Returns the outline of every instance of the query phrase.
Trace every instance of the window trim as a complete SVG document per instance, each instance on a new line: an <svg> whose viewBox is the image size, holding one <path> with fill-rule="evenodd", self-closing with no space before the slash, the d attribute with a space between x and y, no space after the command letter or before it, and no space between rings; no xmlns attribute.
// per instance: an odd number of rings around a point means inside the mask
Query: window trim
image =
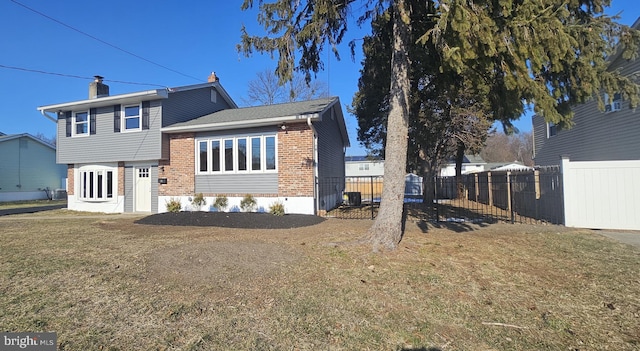
<svg viewBox="0 0 640 351"><path fill-rule="evenodd" d="M72 137L85 137L90 135L91 131L91 115L89 110L84 110L82 111L73 111L72 116ZM77 133L77 128L80 123L85 124L86 124L86 132L82 133ZM80 114L86 114L86 121L82 122L78 122L77 119L77 115Z"/></svg>
<svg viewBox="0 0 640 351"><path fill-rule="evenodd" d="M84 166L78 168L75 174L77 187L76 192L78 201L89 202L113 202L117 201L118 181L118 170L116 167L102 166ZM91 176L91 180L86 178Z"/></svg>
<svg viewBox="0 0 640 351"><path fill-rule="evenodd" d="M195 171L197 175L242 174L253 174L278 173L278 161L277 134L273 133L267 134L253 134L229 136L209 137L196 138L195 143L196 158ZM274 145L275 169L267 169L267 138L273 138ZM260 155L260 169L257 170L253 168L253 145L252 141L256 138L260 138L260 143L259 147ZM239 145L238 141L244 139L245 141L245 163L246 169L239 170ZM214 171L212 153L213 142L218 142L219 152L219 171ZM231 142L232 150L230 157L232 157L232 169L228 171L226 162L227 154L225 144L229 141ZM206 171L201 170L202 168L201 144L206 142Z"/></svg>
<svg viewBox="0 0 640 351"><path fill-rule="evenodd" d="M120 117L121 125L120 132L122 133L137 132L142 130L142 105L139 103L135 104L122 105L121 110L121 119ZM138 123L138 128L127 128L127 119L133 119L137 117ZM138 112L137 116L126 116L126 109L131 107L138 107Z"/></svg>
<svg viewBox="0 0 640 351"><path fill-rule="evenodd" d="M623 100L622 97L621 93L614 93L613 98L614 99L609 100L609 95L605 92L603 97L605 105L605 113L610 113L614 112L619 111L621 110Z"/></svg>
<svg viewBox="0 0 640 351"><path fill-rule="evenodd" d="M557 124L556 124L552 122L548 122L546 123L547 131L547 139L557 135L560 130L560 129Z"/></svg>

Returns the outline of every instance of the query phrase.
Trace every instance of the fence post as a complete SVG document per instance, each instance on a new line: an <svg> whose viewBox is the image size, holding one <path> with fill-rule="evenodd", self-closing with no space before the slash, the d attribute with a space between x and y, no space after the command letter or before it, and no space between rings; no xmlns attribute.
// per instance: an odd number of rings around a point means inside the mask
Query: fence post
<svg viewBox="0 0 640 351"><path fill-rule="evenodd" d="M434 199L436 211L436 222L439 222L439 198L437 185L438 181L438 176L434 176L433 180L434 182Z"/></svg>
<svg viewBox="0 0 640 351"><path fill-rule="evenodd" d="M491 172L488 172L487 174L487 178L488 196L488 204L489 206L493 206L493 202L492 183L492 176Z"/></svg>
<svg viewBox="0 0 640 351"><path fill-rule="evenodd" d="M374 198L374 189L373 180L373 176L370 176L370 181L371 199L371 218L372 220L375 218L374 211L374 203L375 205Z"/></svg>
<svg viewBox="0 0 640 351"><path fill-rule="evenodd" d="M510 212L511 223L513 224L515 221L514 215L515 215L513 203L514 200L512 194L512 188L511 180L512 180L510 171L506 171L507 188L507 192L508 200L507 198L509 212Z"/></svg>
<svg viewBox="0 0 640 351"><path fill-rule="evenodd" d="M478 173L474 173L475 187L475 200L473 201L478 202L479 200L479 180Z"/></svg>

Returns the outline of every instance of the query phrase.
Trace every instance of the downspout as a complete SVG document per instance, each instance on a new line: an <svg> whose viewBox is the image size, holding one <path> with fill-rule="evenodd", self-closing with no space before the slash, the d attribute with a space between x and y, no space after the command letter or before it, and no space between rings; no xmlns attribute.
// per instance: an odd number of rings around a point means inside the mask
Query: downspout
<svg viewBox="0 0 640 351"><path fill-rule="evenodd" d="M317 164L316 159L317 161L317 135L316 130L311 121L311 117L307 117L307 123L311 130L313 134L312 158L314 170L314 194L313 194L315 201L315 209L314 214L317 215L319 210L319 202L320 204L318 185L319 187L318 171Z"/></svg>
<svg viewBox="0 0 640 351"><path fill-rule="evenodd" d="M47 113L46 111L42 110L40 110L41 114L48 119L57 124L57 119L53 117L48 114Z"/></svg>

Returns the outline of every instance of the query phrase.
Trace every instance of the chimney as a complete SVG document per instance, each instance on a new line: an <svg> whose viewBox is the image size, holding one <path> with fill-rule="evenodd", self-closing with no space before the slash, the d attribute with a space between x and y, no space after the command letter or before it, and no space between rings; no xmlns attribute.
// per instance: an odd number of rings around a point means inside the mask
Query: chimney
<svg viewBox="0 0 640 351"><path fill-rule="evenodd" d="M208 78L208 82L210 83L214 82L218 82L219 81L219 77L216 76L215 72L212 72Z"/></svg>
<svg viewBox="0 0 640 351"><path fill-rule="evenodd" d="M89 99L93 99L101 97L109 96L109 86L103 83L103 77L98 75L94 76L94 81L89 84Z"/></svg>

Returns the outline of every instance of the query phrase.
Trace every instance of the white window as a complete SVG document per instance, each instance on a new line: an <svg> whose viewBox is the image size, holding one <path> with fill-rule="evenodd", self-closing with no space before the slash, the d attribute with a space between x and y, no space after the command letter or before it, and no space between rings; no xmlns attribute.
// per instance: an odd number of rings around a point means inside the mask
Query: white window
<svg viewBox="0 0 640 351"><path fill-rule="evenodd" d="M607 94L605 92L604 97L605 109L605 113L618 111L622 109L621 108L622 98L620 93L615 93L612 98Z"/></svg>
<svg viewBox="0 0 640 351"><path fill-rule="evenodd" d="M369 170L369 164L367 163L363 163L359 164L359 169L360 171L364 171Z"/></svg>
<svg viewBox="0 0 640 351"><path fill-rule="evenodd" d="M74 135L78 136L83 135L89 135L90 127L90 123L89 114L87 110L82 112L75 112L73 120L74 129L73 127Z"/></svg>
<svg viewBox="0 0 640 351"><path fill-rule="evenodd" d="M123 123L123 131L134 131L141 130L141 109L139 105L131 105L123 107L123 116L124 114Z"/></svg>
<svg viewBox="0 0 640 351"><path fill-rule="evenodd" d="M78 185L79 189L78 196L81 200L92 201L106 201L114 198L114 192L116 188L115 183L115 170L110 168L83 168L78 173L79 180Z"/></svg>
<svg viewBox="0 0 640 351"><path fill-rule="evenodd" d="M200 139L196 140L196 152L198 156L196 158L196 171L200 174L225 173L244 173L271 172L276 171L277 167L276 138L274 135L262 135L258 136L244 136L240 137L219 139L215 138L207 139Z"/></svg>
<svg viewBox="0 0 640 351"><path fill-rule="evenodd" d="M552 122L548 122L547 125L547 138L549 138L556 135L560 129L559 126Z"/></svg>

